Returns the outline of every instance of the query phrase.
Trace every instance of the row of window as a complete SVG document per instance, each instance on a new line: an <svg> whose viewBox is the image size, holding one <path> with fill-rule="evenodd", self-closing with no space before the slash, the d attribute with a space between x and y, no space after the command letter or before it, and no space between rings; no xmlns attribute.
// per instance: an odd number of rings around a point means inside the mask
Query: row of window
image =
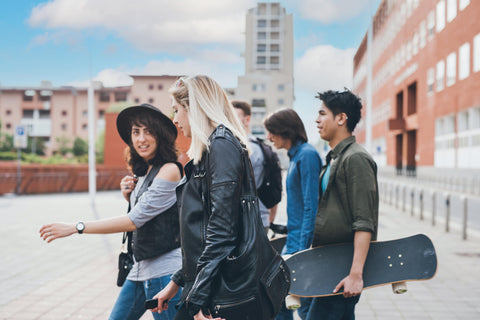
<svg viewBox="0 0 480 320"><path fill-rule="evenodd" d="M259 43L261 44L257 44L257 52L267 52L267 49L268 47L270 52L280 52L280 44L271 44L267 47L267 44Z"/></svg>
<svg viewBox="0 0 480 320"><path fill-rule="evenodd" d="M452 52L447 56L445 60L441 60L437 62L436 67L433 67L427 70L427 92L431 94L434 90L434 84L436 80L436 91L442 91L446 86L448 87L454 85L457 79L457 52ZM469 42L463 44L458 50L458 80L463 80L469 77L471 72L470 63L470 55L473 54L473 67L472 69L474 73L480 71L480 33L473 38L473 51L471 50L471 46Z"/></svg>
<svg viewBox="0 0 480 320"><path fill-rule="evenodd" d="M266 28L268 27L272 28L276 28L280 27L280 20L278 19L273 19L269 20L265 19L258 19L257 22L257 28Z"/></svg>
<svg viewBox="0 0 480 320"><path fill-rule="evenodd" d="M154 104L154 100L155 102L154 98L149 98L148 101L149 104ZM141 98L134 98L134 102L137 104L139 104L141 100L139 99Z"/></svg>
<svg viewBox="0 0 480 320"><path fill-rule="evenodd" d="M24 91L23 96L23 101L28 102L33 101L35 96L38 94L38 99L45 102L47 101L51 101L51 97L53 96L53 92L50 90L40 90L38 91L29 89ZM114 98L115 102L120 102L127 101L127 92L114 92ZM111 92L101 91L99 93L99 102L110 102L111 98Z"/></svg>
<svg viewBox="0 0 480 320"><path fill-rule="evenodd" d="M447 22L453 21L457 14L457 1L458 1L458 10L463 10L469 5L470 0L441 0L432 11L430 11L426 19L420 22L418 29L414 32L410 39L398 49L395 53L380 69L373 82L373 89L377 90L402 68L426 46L427 42L432 40L436 32L442 31L445 27ZM392 11L391 23L386 26L386 31L374 39L373 52L373 60L377 61L379 57L383 54L385 49L395 38L398 33L403 27L407 19L419 5L418 0L409 0L402 4L399 11ZM356 85L365 78L365 73L359 71L353 81ZM364 71L364 65L357 69Z"/></svg>
<svg viewBox="0 0 480 320"><path fill-rule="evenodd" d="M480 107L473 107L455 114L448 115L443 117L437 118L435 124L435 137L447 137L453 135L457 132L460 133L470 131L476 131L480 130Z"/></svg>
<svg viewBox="0 0 480 320"><path fill-rule="evenodd" d="M280 40L280 32L276 31L270 32L259 31L258 33L257 31L257 40Z"/></svg>
<svg viewBox="0 0 480 320"><path fill-rule="evenodd" d="M263 65L268 63L269 64L274 65L278 65L280 62L280 57L278 56L272 56L268 57L264 56L257 56L257 64L259 64Z"/></svg>
<svg viewBox="0 0 480 320"><path fill-rule="evenodd" d="M266 91L266 87L267 87L265 83L262 83L258 84L253 84L252 87L252 91L257 92L262 92ZM277 90L281 92L285 91L285 85L283 84L278 84L277 86Z"/></svg>

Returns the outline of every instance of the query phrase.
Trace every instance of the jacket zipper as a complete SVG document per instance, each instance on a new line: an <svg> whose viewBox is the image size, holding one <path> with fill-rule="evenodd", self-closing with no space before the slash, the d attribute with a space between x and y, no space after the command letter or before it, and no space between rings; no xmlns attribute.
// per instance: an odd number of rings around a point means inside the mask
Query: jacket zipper
<svg viewBox="0 0 480 320"><path fill-rule="evenodd" d="M238 305L240 305L254 300L257 298L254 296L251 297L245 300L239 302L228 304L218 305L220 304L215 305L214 310L215 310L215 314L218 315L221 309L234 307Z"/></svg>

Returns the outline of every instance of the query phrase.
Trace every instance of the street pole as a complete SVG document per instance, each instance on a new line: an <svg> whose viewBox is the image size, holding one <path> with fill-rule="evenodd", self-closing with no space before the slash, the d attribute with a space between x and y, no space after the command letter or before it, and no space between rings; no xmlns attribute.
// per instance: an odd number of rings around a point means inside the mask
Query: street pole
<svg viewBox="0 0 480 320"><path fill-rule="evenodd" d="M88 147L89 179L89 192L90 200L92 208L95 208L96 180L96 168L95 164L96 160L95 153L95 128L96 124L95 119L94 91L93 85L93 81L90 81L90 85L88 89L88 143Z"/></svg>
<svg viewBox="0 0 480 320"><path fill-rule="evenodd" d="M368 152L372 153L372 101L373 97L372 88L372 78L373 66L372 57L373 53L372 44L373 31L372 28L373 24L372 5L372 1L370 1L370 18L367 37L367 81L366 92L367 98L365 123L366 133L366 148Z"/></svg>

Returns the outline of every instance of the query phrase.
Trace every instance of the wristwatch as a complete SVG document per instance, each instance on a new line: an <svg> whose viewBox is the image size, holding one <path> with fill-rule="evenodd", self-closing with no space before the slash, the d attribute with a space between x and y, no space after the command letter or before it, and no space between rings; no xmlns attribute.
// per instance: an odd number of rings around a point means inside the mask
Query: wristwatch
<svg viewBox="0 0 480 320"><path fill-rule="evenodd" d="M76 225L76 229L79 234L82 234L85 228L85 226L83 222L78 222Z"/></svg>

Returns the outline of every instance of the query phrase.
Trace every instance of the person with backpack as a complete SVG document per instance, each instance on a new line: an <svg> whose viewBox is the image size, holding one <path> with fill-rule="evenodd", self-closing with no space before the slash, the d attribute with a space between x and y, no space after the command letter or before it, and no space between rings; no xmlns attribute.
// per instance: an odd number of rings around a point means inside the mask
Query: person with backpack
<svg viewBox="0 0 480 320"><path fill-rule="evenodd" d="M322 162L318 153L314 147L308 143L308 139L303 122L293 109L285 108L276 111L265 119L264 124L267 131L267 137L277 149L287 149L290 160L286 180L287 206L287 240L282 252L283 255L290 255L309 248L312 243L319 196L319 179ZM286 309L284 304L281 312L277 315L276 320L293 320L293 312ZM301 317L307 312L311 298L301 298L301 306L298 311Z"/></svg>
<svg viewBox="0 0 480 320"><path fill-rule="evenodd" d="M277 154L267 145L260 139L253 136L250 129L251 109L250 103L236 100L231 102L248 135L249 145L252 151L250 158L253 168L256 186L260 202L259 205L263 224L266 232L268 232L269 226L275 219L278 204L281 200L282 184L281 170Z"/></svg>

